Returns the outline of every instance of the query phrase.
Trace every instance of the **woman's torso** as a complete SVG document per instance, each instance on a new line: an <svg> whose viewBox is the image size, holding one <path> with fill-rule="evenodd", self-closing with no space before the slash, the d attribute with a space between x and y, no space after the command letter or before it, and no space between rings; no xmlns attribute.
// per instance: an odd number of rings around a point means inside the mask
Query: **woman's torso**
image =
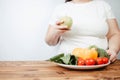
<svg viewBox="0 0 120 80"><path fill-rule="evenodd" d="M107 49L108 45L108 44L107 40L106 35L108 32L108 25L106 21L106 18L104 6L102 5L103 4L98 2L100 1L95 1L93 0L93 1L86 3L81 4L77 4L70 2L66 2L68 3L63 4L61 9L63 9L61 13L59 13L59 17L65 16L69 16L72 17L73 21L73 24L71 30L67 32L65 32L63 36L62 37L62 38L59 49L58 53L71 53L74 48L79 47L87 47L91 45L95 45L104 49Z"/></svg>

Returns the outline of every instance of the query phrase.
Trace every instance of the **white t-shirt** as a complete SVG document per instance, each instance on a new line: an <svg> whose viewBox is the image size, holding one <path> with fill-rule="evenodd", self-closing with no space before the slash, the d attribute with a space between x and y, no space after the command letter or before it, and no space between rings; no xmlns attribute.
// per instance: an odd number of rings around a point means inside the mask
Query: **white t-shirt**
<svg viewBox="0 0 120 80"><path fill-rule="evenodd" d="M73 23L72 27L70 31L65 32L59 45L59 48L58 53L71 53L74 48L80 47L84 48L89 46L91 45L95 45L101 48L106 49L108 48L108 42L106 36L106 35L108 32L109 27L106 21L107 19L111 19L115 18L111 9L110 5L104 1L102 0L95 0L85 3L74 3L70 2L64 3L58 6L55 10L53 14L49 24L51 25L55 25L56 21L59 20L60 17L64 16L68 16L72 17L73 21Z"/></svg>

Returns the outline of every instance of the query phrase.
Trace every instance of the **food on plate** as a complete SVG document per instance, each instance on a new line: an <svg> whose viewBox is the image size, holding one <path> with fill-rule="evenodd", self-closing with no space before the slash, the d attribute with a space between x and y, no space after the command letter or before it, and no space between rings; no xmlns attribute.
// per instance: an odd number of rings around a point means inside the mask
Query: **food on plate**
<svg viewBox="0 0 120 80"><path fill-rule="evenodd" d="M97 58L96 62L98 65L103 64L109 63L107 62L110 60L106 57L100 57L98 58Z"/></svg>
<svg viewBox="0 0 120 80"><path fill-rule="evenodd" d="M97 58L97 59L96 61L98 65L103 64L103 62L102 58Z"/></svg>
<svg viewBox="0 0 120 80"><path fill-rule="evenodd" d="M98 57L105 57L110 58L110 57L105 50L94 45L93 45L88 48L92 49L90 48L95 48L96 49L98 53Z"/></svg>
<svg viewBox="0 0 120 80"><path fill-rule="evenodd" d="M95 46L91 46L87 48L76 48L71 52L73 53L69 53L65 55L64 53L59 54L49 59L51 61L62 64L70 65L85 66L97 65L106 64L109 62L109 56L105 50L97 47Z"/></svg>
<svg viewBox="0 0 120 80"><path fill-rule="evenodd" d="M105 57L102 58L104 64L108 63L109 59Z"/></svg>
<svg viewBox="0 0 120 80"><path fill-rule="evenodd" d="M73 21L71 17L67 16L64 16L60 18L60 21L63 21L63 23L59 25L63 26L61 25L66 26L70 29L72 25Z"/></svg>
<svg viewBox="0 0 120 80"><path fill-rule="evenodd" d="M81 58L78 58L77 63L78 66L84 66L85 64L85 60Z"/></svg>
<svg viewBox="0 0 120 80"><path fill-rule="evenodd" d="M95 65L96 63L96 61L94 59L90 58L88 59L86 59L85 62L86 65Z"/></svg>
<svg viewBox="0 0 120 80"><path fill-rule="evenodd" d="M98 55L98 53L96 49L94 48L89 49L87 48L75 48L72 53L74 56L79 57L83 59L87 59L92 58L93 59L97 59Z"/></svg>
<svg viewBox="0 0 120 80"><path fill-rule="evenodd" d="M64 53L60 54L59 54L51 58L50 57L50 61L59 62L61 57L65 56L64 55Z"/></svg>
<svg viewBox="0 0 120 80"><path fill-rule="evenodd" d="M64 55L64 53L63 53L56 55L56 56L49 59L51 61L58 63L70 65L77 65L77 59L74 55L68 54ZM62 55L62 56L61 57L61 55ZM57 58L56 59L56 57L57 57Z"/></svg>

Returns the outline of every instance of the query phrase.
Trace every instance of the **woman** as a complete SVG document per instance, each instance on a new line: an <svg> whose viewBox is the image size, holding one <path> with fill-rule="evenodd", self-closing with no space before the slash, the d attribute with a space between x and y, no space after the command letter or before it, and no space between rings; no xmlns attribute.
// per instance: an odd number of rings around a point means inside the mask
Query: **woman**
<svg viewBox="0 0 120 80"><path fill-rule="evenodd" d="M64 52L65 53L70 53L74 48L79 47L87 47L91 45L95 45L99 47L107 50L107 52L110 56L110 61L113 62L115 61L118 53L120 49L120 33L118 25L115 17L113 13L109 4L102 0L66 0L64 4L60 5L56 8L51 20L49 24L49 26L45 40L48 45L57 45L59 42L59 48L58 53ZM72 17L73 21L73 24L71 29L68 29L67 26L61 26L59 25L65 22L61 21L60 23L59 18L63 16L68 16Z"/></svg>

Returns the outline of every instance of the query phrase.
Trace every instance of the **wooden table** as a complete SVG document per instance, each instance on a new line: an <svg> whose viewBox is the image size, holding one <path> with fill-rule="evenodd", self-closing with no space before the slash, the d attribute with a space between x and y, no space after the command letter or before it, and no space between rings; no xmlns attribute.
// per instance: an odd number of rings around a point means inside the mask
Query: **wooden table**
<svg viewBox="0 0 120 80"><path fill-rule="evenodd" d="M101 69L93 70L88 70L84 71L78 70L80 71L74 70L66 69L56 65L57 64L51 63L53 62L41 61L12 61L14 62L10 61L1 61L0 64L0 80L120 80L120 60L118 60L113 64L112 64L107 67Z"/></svg>

